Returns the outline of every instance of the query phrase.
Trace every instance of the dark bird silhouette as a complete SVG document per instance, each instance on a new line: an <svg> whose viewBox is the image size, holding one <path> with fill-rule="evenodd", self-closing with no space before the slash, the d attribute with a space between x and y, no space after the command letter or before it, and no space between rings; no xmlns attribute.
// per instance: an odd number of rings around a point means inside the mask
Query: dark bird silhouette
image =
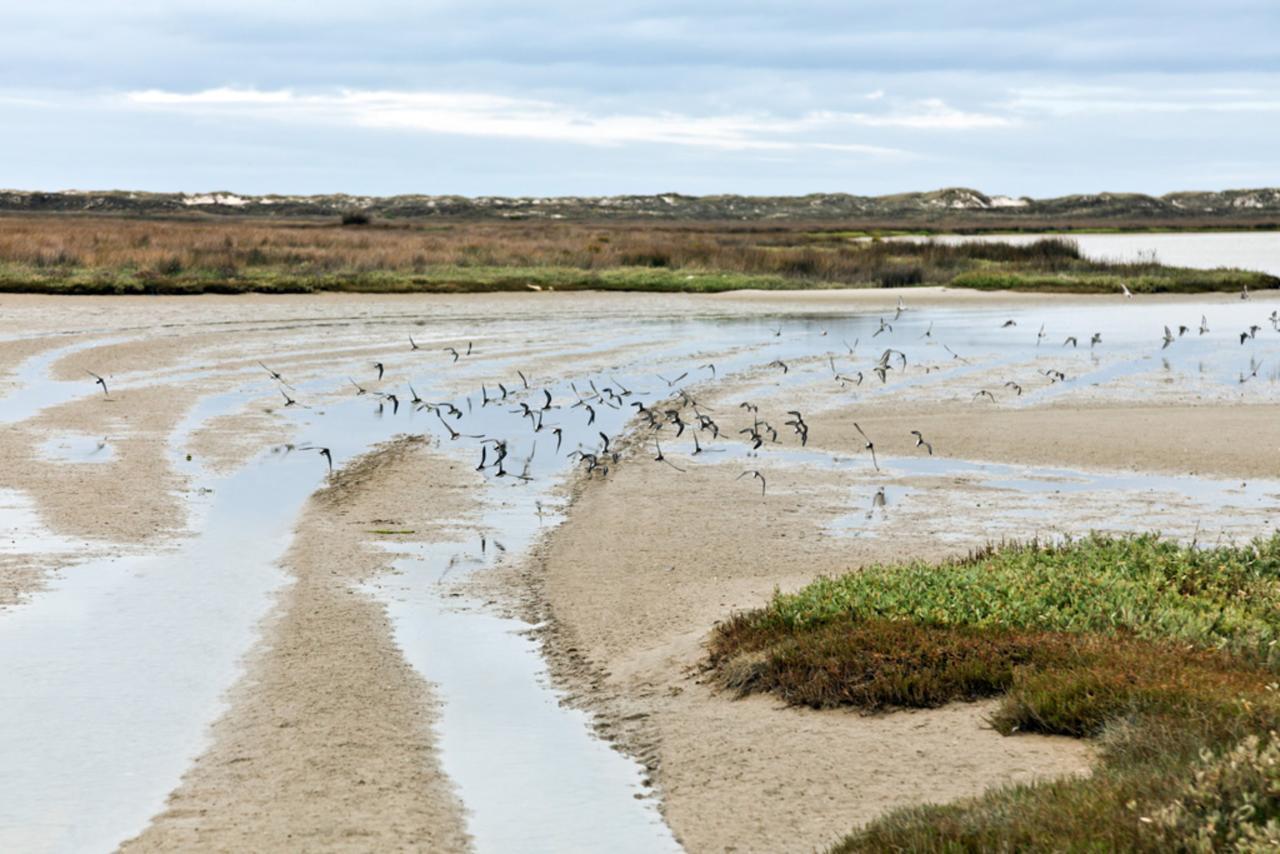
<svg viewBox="0 0 1280 854"><path fill-rule="evenodd" d="M366 389L358 384L354 379L349 377L349 381L356 389L356 395L362 395L367 393Z"/></svg>
<svg viewBox="0 0 1280 854"><path fill-rule="evenodd" d="M107 384L104 378L91 371L86 371L86 373L95 378L95 384L99 385L103 388L104 396L109 396Z"/></svg>
<svg viewBox="0 0 1280 854"><path fill-rule="evenodd" d="M296 405L297 401L293 399L282 389L279 390L285 400L285 406L287 407Z"/></svg>
<svg viewBox="0 0 1280 854"><path fill-rule="evenodd" d="M661 449L659 440L655 437L656 455L654 459L655 461L665 463L680 472L685 472L686 470L679 467L666 458Z"/></svg>
<svg viewBox="0 0 1280 854"><path fill-rule="evenodd" d="M378 370L378 380L381 381L383 377L384 373L384 366L382 362L376 362L372 364Z"/></svg>
<svg viewBox="0 0 1280 854"><path fill-rule="evenodd" d="M443 351L451 354L453 358L453 362L455 363L459 360L460 356L459 352L455 348L451 347L442 348Z"/></svg>
<svg viewBox="0 0 1280 854"><path fill-rule="evenodd" d="M765 495L767 483L764 475L757 470L748 470L741 473L735 480L739 480L749 475L754 479L759 479L761 483L762 497Z"/></svg>
<svg viewBox="0 0 1280 854"><path fill-rule="evenodd" d="M416 343L411 335L408 338L408 339L411 346L411 350L414 351L421 349Z"/></svg>
<svg viewBox="0 0 1280 854"><path fill-rule="evenodd" d="M921 432L917 430L913 430L909 432L916 438L915 447L925 447L929 455L932 456L933 452L932 445L924 439Z"/></svg>
<svg viewBox="0 0 1280 854"><path fill-rule="evenodd" d="M326 458L329 472L332 473L333 469L333 462L331 453L329 448L325 447L320 447L308 445L298 446L298 450L316 450L322 456ZM285 446L289 447L293 446Z"/></svg>
<svg viewBox="0 0 1280 854"><path fill-rule="evenodd" d="M879 472L878 461L876 457L874 444L864 432L857 422L854 422L854 426L865 442L864 449L869 450L872 456L873 462L873 467Z"/></svg>
<svg viewBox="0 0 1280 854"><path fill-rule="evenodd" d="M462 434L451 426L437 410L437 415L442 425L446 428L451 440L457 440Z"/></svg>
<svg viewBox="0 0 1280 854"><path fill-rule="evenodd" d="M688 375L687 371L672 379L668 379L659 373L657 376L664 381L669 388L686 378Z"/></svg>
<svg viewBox="0 0 1280 854"><path fill-rule="evenodd" d="M686 426L685 422L681 419L679 411L674 409L664 410L664 414L668 417L669 421L677 427L677 438L681 436Z"/></svg>
<svg viewBox="0 0 1280 854"><path fill-rule="evenodd" d="M259 360L258 362L259 365L270 374L272 378L284 385L290 385L284 379L281 374L271 369Z"/></svg>
<svg viewBox="0 0 1280 854"><path fill-rule="evenodd" d="M808 426L804 421L800 412L792 410L786 413L795 417L791 420L784 422L787 426L792 426L796 434L800 436L803 447L807 446L807 439L809 430Z"/></svg>

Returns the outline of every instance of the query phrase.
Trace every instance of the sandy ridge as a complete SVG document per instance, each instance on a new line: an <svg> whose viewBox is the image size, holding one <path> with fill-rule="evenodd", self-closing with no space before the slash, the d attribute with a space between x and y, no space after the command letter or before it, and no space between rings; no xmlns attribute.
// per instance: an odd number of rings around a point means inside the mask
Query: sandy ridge
<svg viewBox="0 0 1280 854"><path fill-rule="evenodd" d="M282 594L244 676L231 695L231 708L212 726L212 746L195 761L163 811L140 836L123 845L125 851L221 850L384 850L463 851L468 847L462 808L437 763L431 726L436 705L429 686L413 671L395 645L384 608L353 588L387 568L391 556L369 544L373 527L407 527L429 537L437 520L455 517L469 505L457 467L416 437L388 443L352 462L308 501L283 564L294 580Z"/></svg>

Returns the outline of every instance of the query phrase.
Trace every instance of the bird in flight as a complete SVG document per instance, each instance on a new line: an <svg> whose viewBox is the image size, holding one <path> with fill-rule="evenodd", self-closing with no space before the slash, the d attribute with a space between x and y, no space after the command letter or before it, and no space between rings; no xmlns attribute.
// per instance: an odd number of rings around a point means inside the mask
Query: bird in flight
<svg viewBox="0 0 1280 854"><path fill-rule="evenodd" d="M332 473L333 469L333 465L332 456L329 448L325 447L319 447L308 445L303 445L298 447L298 450L314 450L318 451L320 455L326 458L329 472Z"/></svg>
<svg viewBox="0 0 1280 854"><path fill-rule="evenodd" d="M258 361L259 365L270 374L272 378L284 385L288 386L289 384L284 379L280 373L269 368L263 362Z"/></svg>
<svg viewBox="0 0 1280 854"><path fill-rule="evenodd" d="M673 386L684 379L689 375L687 371L672 379L668 379L660 374L656 375L665 382L668 388Z"/></svg>
<svg viewBox="0 0 1280 854"><path fill-rule="evenodd" d="M680 472L684 473L686 470L679 467L666 458L661 449L659 440L655 436L655 445L657 453L654 459L655 461L665 463Z"/></svg>
<svg viewBox="0 0 1280 854"><path fill-rule="evenodd" d="M920 431L916 430L913 430L909 432L916 438L915 447L925 447L929 455L933 456L933 451L931 443L927 442Z"/></svg>
<svg viewBox="0 0 1280 854"><path fill-rule="evenodd" d="M411 335L407 337L411 346L411 350L416 351L421 349L419 345L418 346Z"/></svg>
<svg viewBox="0 0 1280 854"><path fill-rule="evenodd" d="M453 358L453 362L455 363L459 360L460 356L459 352L455 348L451 347L442 348L443 351L451 354Z"/></svg>
<svg viewBox="0 0 1280 854"><path fill-rule="evenodd" d="M99 385L103 388L104 396L109 396L108 391L107 384L104 378L91 371L86 371L86 373L95 378L95 384Z"/></svg>
<svg viewBox="0 0 1280 854"><path fill-rule="evenodd" d="M741 473L735 480L739 480L750 475L753 479L757 479L761 481L762 496L765 495L767 483L764 475L759 470L748 470Z"/></svg>
<svg viewBox="0 0 1280 854"><path fill-rule="evenodd" d="M378 380L381 381L383 377L384 371L384 366L382 362L376 362L372 364L378 370Z"/></svg>
<svg viewBox="0 0 1280 854"><path fill-rule="evenodd" d="M873 459L873 465L877 471L879 471L878 462L876 457L874 444L856 421L853 426L865 441L864 448L870 451Z"/></svg>

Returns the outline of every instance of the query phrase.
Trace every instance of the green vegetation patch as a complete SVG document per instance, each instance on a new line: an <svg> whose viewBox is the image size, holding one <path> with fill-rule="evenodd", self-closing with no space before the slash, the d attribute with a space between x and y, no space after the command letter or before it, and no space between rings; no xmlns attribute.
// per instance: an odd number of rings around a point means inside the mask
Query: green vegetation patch
<svg viewBox="0 0 1280 854"><path fill-rule="evenodd" d="M984 290L999 290L1071 293L1119 293L1123 285L1134 293L1193 293L1219 291L1238 291L1245 287L1256 290L1278 287L1276 278L1264 273L1230 269L1201 270L1143 265L1143 271L1126 274L1122 269L1112 273L1069 272L1049 274L1030 272L977 271L958 274L949 284L954 287Z"/></svg>
<svg viewBox="0 0 1280 854"><path fill-rule="evenodd" d="M770 692L792 703L818 707L848 706L871 712L894 707L935 707L949 702L999 697L990 722L1001 733L1038 732L1098 739L1100 760L1091 777L1001 788L968 802L895 811L851 835L835 849L843 851L1128 850L1250 850L1250 844L1280 838L1280 704L1275 647L1280 636L1280 534L1245 546L1199 549L1150 536L1092 537L1051 546L1013 544L949 563L876 566L775 597L765 608L733 617L716 628L709 662L720 684L742 693Z"/></svg>

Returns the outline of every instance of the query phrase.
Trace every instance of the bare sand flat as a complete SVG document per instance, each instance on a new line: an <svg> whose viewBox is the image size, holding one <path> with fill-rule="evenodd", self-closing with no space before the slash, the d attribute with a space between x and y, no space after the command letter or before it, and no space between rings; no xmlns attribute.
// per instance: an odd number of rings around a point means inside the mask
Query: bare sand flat
<svg viewBox="0 0 1280 854"><path fill-rule="evenodd" d="M652 763L672 827L691 851L772 851L820 849L891 805L971 796L994 784L1086 771L1091 757L1086 743L1058 738L999 736L984 724L982 704L872 717L784 708L772 699L737 700L704 684L699 671L707 627L734 610L759 605L777 588L793 589L822 574L839 573L876 560L944 557L951 550L902 531L869 547L822 536L817 521L834 513L835 489L811 477L782 479L768 501L730 501L713 498L733 476L715 464L689 469L673 495L671 472L641 459L603 480L584 484L568 520L547 540L531 581L558 627L551 644L569 678L580 680L622 726L620 738ZM627 718L642 721L628 731Z"/></svg>

